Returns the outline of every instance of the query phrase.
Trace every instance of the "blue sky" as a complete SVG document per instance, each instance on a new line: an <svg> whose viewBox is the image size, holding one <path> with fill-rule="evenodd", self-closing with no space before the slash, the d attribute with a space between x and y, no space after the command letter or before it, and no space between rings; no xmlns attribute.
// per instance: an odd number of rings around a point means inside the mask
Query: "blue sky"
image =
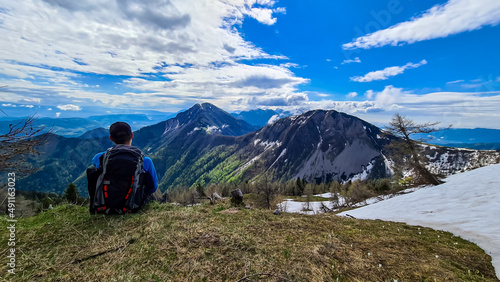
<svg viewBox="0 0 500 282"><path fill-rule="evenodd" d="M375 124L386 124L396 111L418 121L438 121L458 127L500 128L500 54L500 2L496 0L456 0L440 1L392 0L284 1L262 0L172 0L168 1L26 0L21 2L5 0L0 3L0 31L2 35L0 58L1 109L11 115L37 114L52 117L84 116L110 113L163 112L177 112L199 102L210 102L228 111L237 111L261 108L280 108L297 113L313 109L333 109L355 115Z"/></svg>

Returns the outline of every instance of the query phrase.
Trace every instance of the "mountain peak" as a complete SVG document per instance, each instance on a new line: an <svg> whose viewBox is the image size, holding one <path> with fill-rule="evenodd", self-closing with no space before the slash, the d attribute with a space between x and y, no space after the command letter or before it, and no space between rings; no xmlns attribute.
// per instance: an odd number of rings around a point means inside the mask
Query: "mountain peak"
<svg viewBox="0 0 500 282"><path fill-rule="evenodd" d="M212 129L211 133L218 133L224 135L231 135L233 136L242 135L258 129L242 120L237 119L225 111L210 103L198 103L186 111L178 114L176 118L179 125L192 125L189 127Z"/></svg>
<svg viewBox="0 0 500 282"><path fill-rule="evenodd" d="M158 147L175 139L184 140L186 138L192 138L203 132L213 135L240 136L259 129L242 120L237 119L225 111L210 103L197 103L187 110L179 113L175 117L152 126L142 128L135 138L135 143L145 148L148 144L154 147Z"/></svg>
<svg viewBox="0 0 500 282"><path fill-rule="evenodd" d="M206 103L197 103L187 110L178 114L175 118L179 120L180 124L185 124L189 122L192 122L198 119L202 118L209 119L213 119L214 117L218 117L221 119L226 119L230 118L235 119L231 115L223 110L212 104L204 102Z"/></svg>
<svg viewBox="0 0 500 282"><path fill-rule="evenodd" d="M222 109L221 109L216 106L212 104L207 102L202 102L204 103L198 103L194 106L198 106L202 108L200 109L208 110L217 109L222 111Z"/></svg>

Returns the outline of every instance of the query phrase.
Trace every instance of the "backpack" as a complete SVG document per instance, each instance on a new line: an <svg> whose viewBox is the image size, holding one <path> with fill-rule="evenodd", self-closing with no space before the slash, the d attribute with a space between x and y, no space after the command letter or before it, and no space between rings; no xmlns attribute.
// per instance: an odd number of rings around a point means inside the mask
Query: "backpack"
<svg viewBox="0 0 500 282"><path fill-rule="evenodd" d="M142 207L145 198L144 189L145 172L143 168L144 155L139 149L132 146L124 145L117 145L108 149L100 158L100 172L96 182L95 193L91 200L90 211L103 214L120 214L136 212Z"/></svg>

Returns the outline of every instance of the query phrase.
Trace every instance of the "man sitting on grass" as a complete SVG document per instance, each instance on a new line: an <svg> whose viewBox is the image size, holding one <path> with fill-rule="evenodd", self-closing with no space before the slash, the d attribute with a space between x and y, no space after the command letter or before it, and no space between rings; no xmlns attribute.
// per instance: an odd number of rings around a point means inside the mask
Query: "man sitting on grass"
<svg viewBox="0 0 500 282"><path fill-rule="evenodd" d="M88 186L90 199L90 213L117 214L122 214L130 212L135 212L148 202L154 199L153 193L158 189L158 182L157 175L152 160L144 155L140 150L132 145L132 140L134 136L130 126L124 122L116 122L111 125L109 129L110 134L109 138L116 144L105 152L97 153L92 160L93 167L87 169Z"/></svg>

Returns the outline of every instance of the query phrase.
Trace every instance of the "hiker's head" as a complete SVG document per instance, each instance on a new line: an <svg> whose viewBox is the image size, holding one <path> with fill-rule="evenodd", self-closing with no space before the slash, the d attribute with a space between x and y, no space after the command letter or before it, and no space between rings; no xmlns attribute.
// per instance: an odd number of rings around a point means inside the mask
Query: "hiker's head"
<svg viewBox="0 0 500 282"><path fill-rule="evenodd" d="M132 137L133 139L133 134L131 128L127 123L123 122L115 122L110 126L109 130L110 136L110 140L114 142L116 144L120 144L131 145Z"/></svg>

